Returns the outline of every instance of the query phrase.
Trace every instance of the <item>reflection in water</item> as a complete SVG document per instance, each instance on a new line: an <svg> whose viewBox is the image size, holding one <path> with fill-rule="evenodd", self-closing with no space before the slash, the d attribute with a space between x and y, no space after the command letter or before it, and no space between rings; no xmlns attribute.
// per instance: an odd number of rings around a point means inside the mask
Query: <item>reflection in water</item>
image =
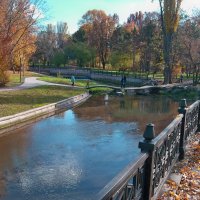
<svg viewBox="0 0 200 200"><path fill-rule="evenodd" d="M11 200L23 200L27 199L31 200L44 199L52 200L57 199L62 200L66 199L79 200L90 199L132 160L139 153L138 145L138 141L142 138L142 134L145 124L151 122L155 123L157 132L164 128L176 113L177 104L166 98L137 96L133 97L109 97L106 103L104 97L94 97L75 109L64 112L36 123L23 129L18 130L0 138L0 150L1 154L0 161L0 199Z"/></svg>
<svg viewBox="0 0 200 200"><path fill-rule="evenodd" d="M144 130L147 123L154 123L157 134L162 131L177 114L178 104L170 99L165 97L153 96L145 96L123 97L124 96L116 98L117 97L109 97L109 101L107 101L106 108L103 102L103 99L98 97L94 97L92 102L87 102L82 106L75 110L75 112L79 118L87 120L92 120L98 118L100 118L108 122L137 122L139 125L140 134L142 134Z"/></svg>

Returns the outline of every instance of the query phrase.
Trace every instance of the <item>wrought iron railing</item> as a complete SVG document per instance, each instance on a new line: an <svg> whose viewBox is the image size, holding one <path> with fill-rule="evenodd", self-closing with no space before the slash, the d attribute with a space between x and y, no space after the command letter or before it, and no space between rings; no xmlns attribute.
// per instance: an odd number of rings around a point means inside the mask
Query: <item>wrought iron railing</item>
<svg viewBox="0 0 200 200"><path fill-rule="evenodd" d="M141 153L137 159L130 164L119 174L99 192L95 199L102 200L141 200L156 199L164 183L169 175L172 168L175 164L178 159L180 160L184 158L185 152L185 146L187 142L188 137L193 134L197 131L199 127L200 113L200 101L196 101L195 103L188 107L187 107L185 99L182 99L178 110L179 114L156 138L154 131L154 124L148 124L144 133L144 141L139 142L139 148L141 148Z"/></svg>
<svg viewBox="0 0 200 200"><path fill-rule="evenodd" d="M137 199L141 199L142 197L142 192L144 185L144 169L145 163L148 157L148 153L141 153L138 157L137 159L136 159L130 164L119 174L108 184L106 186L98 195L97 199L108 200L130 199L134 199L131 197L135 197Z"/></svg>
<svg viewBox="0 0 200 200"><path fill-rule="evenodd" d="M186 115L185 133L185 140L187 140L188 136L189 136L194 133L195 133L198 128L198 124L199 112L199 101L196 102L187 108Z"/></svg>

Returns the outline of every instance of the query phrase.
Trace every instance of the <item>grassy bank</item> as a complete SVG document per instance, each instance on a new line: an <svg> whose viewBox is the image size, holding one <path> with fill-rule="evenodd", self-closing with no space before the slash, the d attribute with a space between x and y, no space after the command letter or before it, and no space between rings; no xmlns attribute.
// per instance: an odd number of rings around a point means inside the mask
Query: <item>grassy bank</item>
<svg viewBox="0 0 200 200"><path fill-rule="evenodd" d="M113 91L113 89L104 87L100 88L93 88L89 90L90 94L95 95L100 95L104 94L109 93L112 91Z"/></svg>
<svg viewBox="0 0 200 200"><path fill-rule="evenodd" d="M44 76L37 79L40 80L48 82L60 84L71 85L71 80L69 78L55 77L48 76ZM87 80L82 80L76 79L75 82L75 86L86 87L87 83ZM95 81L90 80L89 83L90 86L98 85L99 83Z"/></svg>
<svg viewBox="0 0 200 200"><path fill-rule="evenodd" d="M196 87L190 86L189 86L185 88L174 88L170 91L162 91L162 93L161 94L172 98L176 101L180 101L182 99L187 99L187 101L191 101L190 102L198 100L199 98L200 93L199 92Z"/></svg>
<svg viewBox="0 0 200 200"><path fill-rule="evenodd" d="M42 106L62 100L82 93L85 91L83 90L76 90L68 89L64 87L54 86L40 86L42 87L38 87L24 90L10 91L8 91L0 92L0 108L1 112L0 113L0 117L11 115L31 109Z"/></svg>

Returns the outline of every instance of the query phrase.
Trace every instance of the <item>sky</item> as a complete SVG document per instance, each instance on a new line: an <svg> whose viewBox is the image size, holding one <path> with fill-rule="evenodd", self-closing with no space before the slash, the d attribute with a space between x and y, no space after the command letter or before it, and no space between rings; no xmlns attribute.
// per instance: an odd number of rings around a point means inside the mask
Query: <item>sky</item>
<svg viewBox="0 0 200 200"><path fill-rule="evenodd" d="M155 11L159 11L159 7L158 0L154 0L153 4L151 0L46 0L48 10L46 23L56 24L56 22L67 22L68 26L69 33L72 34L78 29L78 22L87 11L93 9L99 9L103 10L108 14L112 14L116 13L119 15L120 23L123 24L127 19L130 14L138 11L147 12ZM200 9L200 0L184 0L181 7L185 10L191 15L192 9Z"/></svg>

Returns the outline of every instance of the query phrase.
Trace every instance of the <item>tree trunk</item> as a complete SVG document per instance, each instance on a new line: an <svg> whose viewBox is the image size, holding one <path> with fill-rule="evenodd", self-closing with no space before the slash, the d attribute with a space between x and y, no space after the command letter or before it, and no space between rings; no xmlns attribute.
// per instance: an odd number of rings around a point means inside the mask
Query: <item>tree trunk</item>
<svg viewBox="0 0 200 200"><path fill-rule="evenodd" d="M164 36L164 49L162 50L164 50L163 54L164 52L164 57L165 65L166 65L164 69L164 84L167 84L172 83L172 46L173 34L171 33L166 33Z"/></svg>
<svg viewBox="0 0 200 200"><path fill-rule="evenodd" d="M136 54L135 49L133 46L133 53L132 51L133 56L132 63L132 71L134 71L135 65L135 52Z"/></svg>
<svg viewBox="0 0 200 200"><path fill-rule="evenodd" d="M105 70L105 65L106 65L105 61L102 61L102 65L104 70Z"/></svg>

